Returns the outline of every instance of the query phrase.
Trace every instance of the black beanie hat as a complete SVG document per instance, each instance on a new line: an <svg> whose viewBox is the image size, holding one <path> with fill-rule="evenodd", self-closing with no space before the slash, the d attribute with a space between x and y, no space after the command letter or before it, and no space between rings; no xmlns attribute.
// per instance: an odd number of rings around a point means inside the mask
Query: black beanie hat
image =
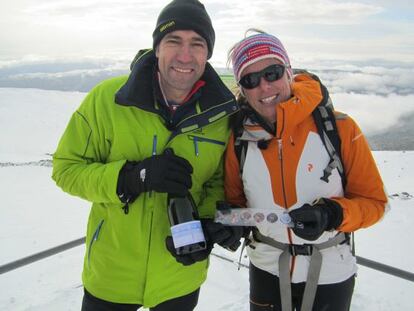
<svg viewBox="0 0 414 311"><path fill-rule="evenodd" d="M208 48L208 60L212 55L215 39L215 33L209 16L203 4L196 0L172 0L161 12L157 21L156 27L153 33L153 46L154 50L165 35L176 30L193 30L206 40Z"/></svg>

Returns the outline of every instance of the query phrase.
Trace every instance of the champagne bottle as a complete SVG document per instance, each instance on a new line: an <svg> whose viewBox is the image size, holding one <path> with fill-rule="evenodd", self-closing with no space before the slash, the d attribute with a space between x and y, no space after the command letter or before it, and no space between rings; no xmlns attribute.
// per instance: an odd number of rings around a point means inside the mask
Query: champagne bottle
<svg viewBox="0 0 414 311"><path fill-rule="evenodd" d="M185 197L169 197L168 202L168 214L171 227L171 231L177 254L186 254L195 252L206 249L206 242L197 210L197 208L191 194L189 194Z"/></svg>

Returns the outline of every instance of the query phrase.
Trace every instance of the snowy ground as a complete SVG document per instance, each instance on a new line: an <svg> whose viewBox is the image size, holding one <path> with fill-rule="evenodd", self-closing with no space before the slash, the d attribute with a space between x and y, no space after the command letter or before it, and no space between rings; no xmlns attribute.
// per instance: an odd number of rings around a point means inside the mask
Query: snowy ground
<svg viewBox="0 0 414 311"><path fill-rule="evenodd" d="M69 196L56 187L50 178L51 167L39 160L48 160L67 121L84 94L34 90L0 89L0 265L84 236L89 206L88 202ZM414 273L414 251L412 246L414 207L413 193L414 152L374 152L375 157L391 198L392 209L380 223L368 229L357 231L357 255ZM82 265L84 246L80 246L0 276L0 310L37 310L48 311L65 310L69 311L80 310L82 291L80 277ZM197 311L225 311L248 310L248 271L244 267L238 272L235 264L212 256L208 279L202 288ZM351 310L392 310L413 310L414 283L360 266ZM235 259L239 256L217 248L213 252ZM247 257L242 260L247 264Z"/></svg>

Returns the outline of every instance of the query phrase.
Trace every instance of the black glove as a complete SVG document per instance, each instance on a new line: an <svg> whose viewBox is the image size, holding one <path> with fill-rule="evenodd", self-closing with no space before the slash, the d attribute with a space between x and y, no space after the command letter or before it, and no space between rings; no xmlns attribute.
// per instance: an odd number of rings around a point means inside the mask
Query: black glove
<svg viewBox="0 0 414 311"><path fill-rule="evenodd" d="M186 195L192 186L192 181L191 176L193 169L190 163L185 159L174 154L172 149L166 149L163 154L154 156L147 158L140 162L127 162L121 170L118 179L117 192L122 202L129 202L134 200L137 196L143 192L154 191L168 193L172 195L182 197Z"/></svg>
<svg viewBox="0 0 414 311"><path fill-rule="evenodd" d="M306 204L299 208L288 213L292 219L294 226L292 229L296 235L304 239L312 241L316 240L326 231L334 230L339 227L343 219L343 211L341 206L334 201L327 199L320 199L316 204L312 205Z"/></svg>
<svg viewBox="0 0 414 311"><path fill-rule="evenodd" d="M241 244L240 240L245 234L245 228L241 226L227 226L217 222L211 219L201 219L204 234L209 244L214 245L212 244L216 243L225 248L232 251L236 251Z"/></svg>
<svg viewBox="0 0 414 311"><path fill-rule="evenodd" d="M184 265L185 266L191 265L197 262L202 261L208 258L211 252L212 248L212 244L207 243L207 248L203 250L187 254L182 254L178 255L174 246L173 240L171 236L167 236L166 240L166 247L173 257L175 257L176 261Z"/></svg>

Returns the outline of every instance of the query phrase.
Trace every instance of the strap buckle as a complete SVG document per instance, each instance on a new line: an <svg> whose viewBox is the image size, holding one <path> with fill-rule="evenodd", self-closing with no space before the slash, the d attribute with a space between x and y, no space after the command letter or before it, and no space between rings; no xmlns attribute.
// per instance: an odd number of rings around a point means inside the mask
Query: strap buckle
<svg viewBox="0 0 414 311"><path fill-rule="evenodd" d="M302 255L307 256L311 256L313 252L313 245L309 244L297 245L299 244L290 244L289 247L289 251L292 256Z"/></svg>

